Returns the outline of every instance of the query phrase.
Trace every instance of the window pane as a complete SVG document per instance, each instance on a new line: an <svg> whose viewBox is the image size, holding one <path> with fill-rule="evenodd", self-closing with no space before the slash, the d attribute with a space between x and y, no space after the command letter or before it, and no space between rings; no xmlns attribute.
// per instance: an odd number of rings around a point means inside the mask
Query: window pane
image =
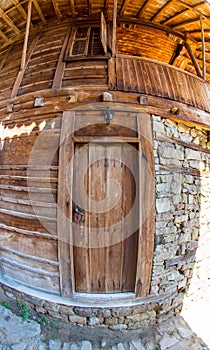
<svg viewBox="0 0 210 350"><path fill-rule="evenodd" d="M95 28L91 28L90 38L89 43L88 51L88 55L103 55L104 53L104 51L101 43L100 34L100 28L98 27L93 27Z"/></svg>
<svg viewBox="0 0 210 350"><path fill-rule="evenodd" d="M72 53L72 55L81 55L85 54L86 41L86 37L85 39L82 39L74 42Z"/></svg>

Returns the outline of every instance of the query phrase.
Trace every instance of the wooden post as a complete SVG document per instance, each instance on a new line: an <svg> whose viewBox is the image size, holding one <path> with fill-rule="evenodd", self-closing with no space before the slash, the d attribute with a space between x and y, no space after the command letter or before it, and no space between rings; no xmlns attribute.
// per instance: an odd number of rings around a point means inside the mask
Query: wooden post
<svg viewBox="0 0 210 350"><path fill-rule="evenodd" d="M203 74L203 78L206 82L206 58L205 41L204 28L202 14L200 17L201 30L202 44L202 58Z"/></svg>
<svg viewBox="0 0 210 350"><path fill-rule="evenodd" d="M112 56L115 57L116 57L116 32L117 16L117 0L114 0L113 9L113 23L112 40Z"/></svg>
<svg viewBox="0 0 210 350"><path fill-rule="evenodd" d="M185 42L185 46L189 54L194 66L199 77L203 78L203 75L201 70L196 59L192 50L190 46L187 42Z"/></svg>
<svg viewBox="0 0 210 350"><path fill-rule="evenodd" d="M26 29L24 43L22 56L21 65L21 70L23 70L25 69L26 61L26 55L28 43L29 32L30 28L31 17L32 7L32 0L29 0L28 5L28 12L27 16Z"/></svg>

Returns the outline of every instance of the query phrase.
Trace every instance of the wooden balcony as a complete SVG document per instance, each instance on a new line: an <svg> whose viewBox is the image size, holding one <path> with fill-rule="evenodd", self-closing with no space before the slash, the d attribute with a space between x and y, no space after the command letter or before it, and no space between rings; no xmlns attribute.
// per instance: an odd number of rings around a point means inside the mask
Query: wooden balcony
<svg viewBox="0 0 210 350"><path fill-rule="evenodd" d="M110 59L109 64L109 88L112 90L118 90L132 92L160 97L184 103L208 112L210 111L210 92L208 87L201 78L175 67L155 61L147 59L130 56L124 56L120 55L115 59Z"/></svg>

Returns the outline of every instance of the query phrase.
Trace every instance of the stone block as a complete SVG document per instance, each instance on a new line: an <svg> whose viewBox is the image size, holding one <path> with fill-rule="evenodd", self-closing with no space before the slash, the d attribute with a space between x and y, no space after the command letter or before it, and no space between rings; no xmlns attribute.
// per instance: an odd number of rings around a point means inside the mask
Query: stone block
<svg viewBox="0 0 210 350"><path fill-rule="evenodd" d="M89 317L96 316L97 314L97 310L93 310L92 308L84 308L74 307L74 309L73 309L75 313L76 314L82 317Z"/></svg>
<svg viewBox="0 0 210 350"><path fill-rule="evenodd" d="M103 318L99 318L94 316L92 317L90 317L88 321L88 325L91 326L95 326L101 324L102 324L104 319Z"/></svg>
<svg viewBox="0 0 210 350"><path fill-rule="evenodd" d="M118 322L118 318L112 317L108 317L110 318L105 318L105 323L107 326L117 324Z"/></svg>
<svg viewBox="0 0 210 350"><path fill-rule="evenodd" d="M71 316L75 315L75 314L72 307L68 306L60 306L59 313L65 315Z"/></svg>
<svg viewBox="0 0 210 350"><path fill-rule="evenodd" d="M169 198L160 198L162 199L157 199L156 202L156 207L157 213L162 213L171 211L170 210L171 202Z"/></svg>
<svg viewBox="0 0 210 350"><path fill-rule="evenodd" d="M118 309L112 309L112 315L115 317L124 317L130 314L131 314L131 313L133 309L129 308L122 308Z"/></svg>
<svg viewBox="0 0 210 350"><path fill-rule="evenodd" d="M87 321L86 317L82 317L77 315L72 315L74 316L69 316L69 321L72 323L76 323L80 325L86 325Z"/></svg>
<svg viewBox="0 0 210 350"><path fill-rule="evenodd" d="M117 331L122 331L127 329L128 328L126 324L113 324L115 325L110 325L109 328L110 330Z"/></svg>
<svg viewBox="0 0 210 350"><path fill-rule="evenodd" d="M92 350L92 344L88 341L82 341L81 348L80 350Z"/></svg>

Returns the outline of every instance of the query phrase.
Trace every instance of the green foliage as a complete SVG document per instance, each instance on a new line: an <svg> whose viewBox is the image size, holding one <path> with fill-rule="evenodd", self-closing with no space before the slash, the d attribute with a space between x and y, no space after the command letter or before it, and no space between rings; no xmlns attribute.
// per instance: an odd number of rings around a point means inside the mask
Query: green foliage
<svg viewBox="0 0 210 350"><path fill-rule="evenodd" d="M25 304L25 305L18 301L17 304L18 307L21 313L21 317L25 320L29 320L28 319L31 315L29 311L29 308L27 304Z"/></svg>
<svg viewBox="0 0 210 350"><path fill-rule="evenodd" d="M54 320L51 324L51 328L55 329L57 326L56 322Z"/></svg>
<svg viewBox="0 0 210 350"><path fill-rule="evenodd" d="M161 348L159 344L158 344L156 348L156 350L161 350Z"/></svg>
<svg viewBox="0 0 210 350"><path fill-rule="evenodd" d="M8 309L9 309L9 304L6 302L1 302L0 305Z"/></svg>
<svg viewBox="0 0 210 350"><path fill-rule="evenodd" d="M175 328L174 328L171 333L171 336L176 336L178 334L178 330Z"/></svg>

